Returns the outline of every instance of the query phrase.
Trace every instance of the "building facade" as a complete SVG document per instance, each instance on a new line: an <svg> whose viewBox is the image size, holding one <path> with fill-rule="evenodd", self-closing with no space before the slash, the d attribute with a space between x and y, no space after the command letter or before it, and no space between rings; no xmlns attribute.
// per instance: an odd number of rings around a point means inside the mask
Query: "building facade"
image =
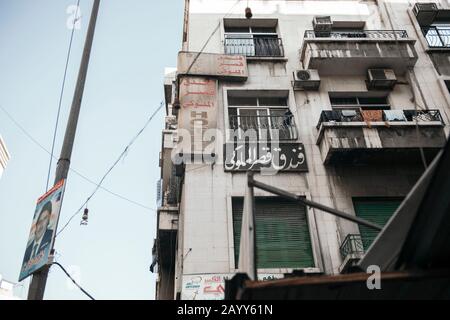
<svg viewBox="0 0 450 320"><path fill-rule="evenodd" d="M6 147L6 145L4 141L0 135L0 177L1 177L3 172L6 167L8 160L9 162L10 156L10 155Z"/></svg>
<svg viewBox="0 0 450 320"><path fill-rule="evenodd" d="M1 274L0 275L0 300L21 300L21 298L20 298L14 294L14 289L16 285L15 284L4 279L3 278Z"/></svg>
<svg viewBox="0 0 450 320"><path fill-rule="evenodd" d="M385 224L434 157L444 145L448 136L450 119L450 8L446 2L382 1L248 1L253 17L246 16L247 1L221 0L186 0L182 45L176 70L167 70L165 78L166 120L160 156L161 179L158 183L158 229L154 249L158 299L223 299L224 280L233 276L237 271L246 171L253 171L257 180L320 203L380 224ZM377 232L318 210L301 206L255 189L258 278L264 281L300 273L335 274L347 272L369 247Z"/></svg>

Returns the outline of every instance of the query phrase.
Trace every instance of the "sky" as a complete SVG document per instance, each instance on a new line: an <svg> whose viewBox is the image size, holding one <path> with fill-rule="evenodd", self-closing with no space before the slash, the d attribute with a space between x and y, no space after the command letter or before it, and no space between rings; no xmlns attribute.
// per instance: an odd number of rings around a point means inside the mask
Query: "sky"
<svg viewBox="0 0 450 320"><path fill-rule="evenodd" d="M164 68L176 66L176 57L181 45L183 6L183 0L154 1L142 0L102 0L100 7L71 165L76 170L92 180L99 181L162 101ZM0 0L0 105L42 145L50 151L71 29L66 27L70 15L65 11L77 0ZM97 299L155 299L155 275L148 270L152 260L151 251L156 230L156 213L99 190L89 202L89 221L87 226L80 226L81 215L76 217L55 242L56 260L76 275L81 285ZM17 282L37 198L45 192L49 160L49 155L35 145L0 109L0 132L12 156L0 181L0 272L5 280ZM156 208L156 185L160 172L158 163L165 112L163 108L107 178L103 186L118 194L151 208ZM93 0L81 0L81 28L75 31L54 154L59 155L74 89ZM96 187L71 172L68 178L60 220L60 227L73 214ZM60 269L53 267L50 272L44 299L87 299L80 291L72 286ZM15 292L19 297L26 298L30 278L17 284ZM51 178L53 182L56 163L52 163Z"/></svg>

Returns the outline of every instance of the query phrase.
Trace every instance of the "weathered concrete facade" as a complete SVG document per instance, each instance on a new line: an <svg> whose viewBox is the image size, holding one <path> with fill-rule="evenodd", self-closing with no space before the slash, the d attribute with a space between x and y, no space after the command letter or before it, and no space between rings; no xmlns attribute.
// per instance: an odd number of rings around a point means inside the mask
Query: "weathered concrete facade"
<svg viewBox="0 0 450 320"><path fill-rule="evenodd" d="M255 57L256 46L252 45L250 55L245 54L248 75L237 81L202 72L216 81L214 122L220 136L213 152L216 162L185 164L182 174L174 173L177 169L170 160L178 142L177 121L184 107L179 108L176 73L168 74L165 83L167 120L162 143L161 164L161 201L158 217L158 252L159 280L157 287L158 298L215 299L223 297L222 280L236 272L233 214L233 197L244 197L246 173L226 171L222 160L224 156L223 144L230 141L226 131L233 129L230 120L232 116L231 99L235 97L281 97L292 114L298 135L294 141L303 145L308 170L304 172L284 171L274 175L255 174L257 180L355 215L354 198L403 198L424 170L423 159L428 163L444 144L449 131L450 97L445 83L448 72L449 51L429 52L414 13L414 2L366 1L249 1L254 16L250 19L244 18L245 0L234 6L235 0L186 0L184 40L181 51L200 52L212 33L203 53L226 54L226 34L233 28L275 28L277 37L282 40L282 50ZM331 274L342 272L343 257L339 249L347 235L361 233L357 225L317 210L307 208L306 215L312 249L312 263L304 271ZM398 122L387 119L388 112L383 111L383 119L342 122L323 118L323 111L340 110L334 101L358 97L358 103L364 99L386 99L388 106L384 110L413 110L415 116ZM374 90L368 87L367 69L394 69L397 80L393 88ZM320 86L316 91L293 90L293 73L303 69L317 69L320 76ZM326 34L318 39L306 37L313 31L312 20L318 16L330 16L338 39ZM265 268L258 271L262 277L280 277L298 268ZM256 189L255 197L264 197L270 194ZM189 64L182 65L183 73L189 74ZM425 116L418 120L417 112L422 110ZM388 30L403 30L400 36ZM440 9L446 9L446 4L437 2ZM176 200L168 201L175 191ZM428 110L437 110L433 117Z"/></svg>

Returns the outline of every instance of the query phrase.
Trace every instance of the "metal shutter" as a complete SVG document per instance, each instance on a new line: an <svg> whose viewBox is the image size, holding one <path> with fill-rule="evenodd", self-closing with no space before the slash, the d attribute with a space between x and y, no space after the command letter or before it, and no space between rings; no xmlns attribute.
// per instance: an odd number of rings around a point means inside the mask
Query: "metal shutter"
<svg viewBox="0 0 450 320"><path fill-rule="evenodd" d="M386 224L389 219L399 206L402 200L400 199L378 199L353 199L354 206L355 212L357 216L383 226ZM359 228L363 244L364 250L367 250L371 244L378 234L378 232L370 228L360 225L359 224Z"/></svg>
<svg viewBox="0 0 450 320"><path fill-rule="evenodd" d="M306 214L306 208L300 204L279 198L273 197L266 198L255 198L256 208L257 263L258 268L295 268L314 267L314 262L310 236ZM243 198L232 198L235 257L236 268L238 264L243 205Z"/></svg>

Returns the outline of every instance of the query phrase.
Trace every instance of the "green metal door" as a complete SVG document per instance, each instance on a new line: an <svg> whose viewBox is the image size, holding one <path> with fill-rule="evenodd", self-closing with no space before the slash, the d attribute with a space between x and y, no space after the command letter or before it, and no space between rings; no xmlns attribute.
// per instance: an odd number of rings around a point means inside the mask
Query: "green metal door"
<svg viewBox="0 0 450 320"><path fill-rule="evenodd" d="M390 199L388 198L366 198L362 199L354 198L353 202L356 215L359 217L378 224L384 226L399 206L402 200L397 198ZM378 234L378 231L372 229L365 226L359 225L359 228L364 248L365 252L369 247Z"/></svg>
<svg viewBox="0 0 450 320"><path fill-rule="evenodd" d="M312 251L311 242L305 207L297 203L274 197L266 198L255 198L257 251L257 262L258 268L295 268L314 267L314 261ZM234 238L235 256L236 268L238 263L242 217L243 205L243 198L233 198L233 220Z"/></svg>

